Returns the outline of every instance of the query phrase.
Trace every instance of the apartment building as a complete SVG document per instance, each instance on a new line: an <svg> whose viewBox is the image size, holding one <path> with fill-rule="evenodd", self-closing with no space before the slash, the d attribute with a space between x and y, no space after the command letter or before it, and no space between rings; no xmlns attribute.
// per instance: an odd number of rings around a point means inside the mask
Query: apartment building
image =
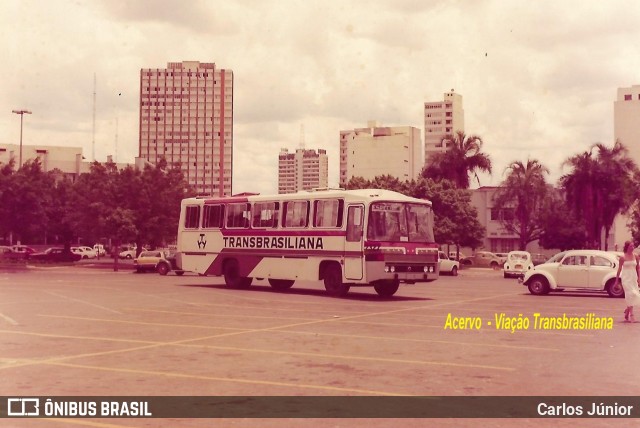
<svg viewBox="0 0 640 428"><path fill-rule="evenodd" d="M169 163L179 163L187 181L199 194L218 196L232 195L233 123L233 74L231 70L219 68L213 63L202 63L197 61L169 62L166 68L144 69L140 70L140 105L139 156L155 165L163 156Z"/></svg>
<svg viewBox="0 0 640 428"><path fill-rule="evenodd" d="M462 96L452 91L445 93L443 101L429 102L424 102L424 156L425 164L433 153L445 152L448 148L442 143L442 139L448 134L454 134L459 131L464 132L464 111L462 107Z"/></svg>
<svg viewBox="0 0 640 428"><path fill-rule="evenodd" d="M358 128L340 131L340 173L339 180L341 187L345 186L352 177L362 177L366 179L372 179L380 175L391 175L403 181L416 178L421 171L423 165L422 144L419 129L411 126L383 127L375 121L369 121L366 128Z"/></svg>
<svg viewBox="0 0 640 428"><path fill-rule="evenodd" d="M316 188L328 187L328 158L325 150L321 149L316 150L297 149L295 153L291 153L284 147L279 154L278 189L278 193L282 194L287 193L293 193L303 190L310 190Z"/></svg>

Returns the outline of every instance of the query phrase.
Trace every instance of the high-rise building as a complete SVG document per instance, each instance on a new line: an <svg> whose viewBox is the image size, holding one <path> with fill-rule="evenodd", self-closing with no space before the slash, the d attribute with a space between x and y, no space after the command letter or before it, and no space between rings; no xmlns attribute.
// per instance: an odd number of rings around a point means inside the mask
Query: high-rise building
<svg viewBox="0 0 640 428"><path fill-rule="evenodd" d="M303 190L311 190L315 188L319 188L328 187L328 158L325 150L321 149L315 150L298 149L293 153L289 153L288 149L282 148L279 157L278 193L282 194L287 193L293 193Z"/></svg>
<svg viewBox="0 0 640 428"><path fill-rule="evenodd" d="M462 107L462 96L452 91L444 94L444 100L437 102L424 102L424 132L425 152L424 156L425 164L433 153L445 152L448 148L442 143L442 139L449 134L454 134L459 131L464 132L464 111Z"/></svg>
<svg viewBox="0 0 640 428"><path fill-rule="evenodd" d="M193 186L198 194L221 196L232 195L233 119L233 74L232 70L217 68L214 63L202 63L195 61L169 62L166 69L142 69L140 73L140 115L139 148L140 157L155 164L163 157L171 164L179 164L189 184Z"/></svg>
<svg viewBox="0 0 640 428"><path fill-rule="evenodd" d="M629 157L640 167L640 124L637 119L640 118L640 85L633 85L630 87L617 89L617 98L614 102L614 140L619 141L629 150ZM609 248L622 248L624 241L633 239L631 233L627 226L629 219L628 215L618 215L615 220L611 233L613 243L609 243Z"/></svg>
<svg viewBox="0 0 640 428"><path fill-rule="evenodd" d="M628 88L619 88L617 91L617 99L614 103L614 139L620 141L629 151L629 155L636 164L640 166L640 124L637 119L640 118L640 85L634 85Z"/></svg>
<svg viewBox="0 0 640 428"><path fill-rule="evenodd" d="M411 126L393 127L382 127L375 121L369 121L367 127L340 131L340 184L343 188L352 177L362 177L366 179L372 179L380 175L391 175L403 181L416 178L420 172L423 164L422 149L422 143L419 129Z"/></svg>

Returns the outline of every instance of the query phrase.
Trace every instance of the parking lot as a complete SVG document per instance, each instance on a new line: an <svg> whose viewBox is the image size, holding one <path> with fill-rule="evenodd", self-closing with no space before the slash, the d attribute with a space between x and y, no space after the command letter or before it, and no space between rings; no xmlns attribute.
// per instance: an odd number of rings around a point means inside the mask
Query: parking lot
<svg viewBox="0 0 640 428"><path fill-rule="evenodd" d="M380 299L371 288L353 288L346 298L328 298L321 283L296 284L288 293L273 292L265 281L257 281L247 290L226 289L220 277L137 274L126 268L118 272L85 266L43 267L0 274L0 396L72 396L161 395L210 396L345 396L536 395L540 396L585 395L612 396L637 394L637 357L640 353L640 324L622 323L624 300L608 298L606 294L553 294L541 297L532 296L516 279L503 279L501 271L466 269L457 277L443 277L430 284L403 285L393 299ZM157 420L74 420L10 420L16 426L93 426L116 427L164 426L212 426L211 421L185 420L176 425L166 425ZM543 316L614 317L611 330L534 329L534 312ZM501 315L532 321L527 330L496 329L496 320ZM301 420L262 420L260 426L327 426L327 421ZM481 328L466 330L445 328L447 322L461 317L480 318ZM581 420L581 426L624 426L625 420ZM330 426L372 426L372 422L361 420L331 421ZM228 420L219 426L257 426L256 420ZM477 426L514 426L514 420L486 420ZM437 426L466 426L474 421L442 421ZM404 420L403 426L429 426L420 420ZM373 426L397 426L378 419ZM569 419L551 425L574 426Z"/></svg>

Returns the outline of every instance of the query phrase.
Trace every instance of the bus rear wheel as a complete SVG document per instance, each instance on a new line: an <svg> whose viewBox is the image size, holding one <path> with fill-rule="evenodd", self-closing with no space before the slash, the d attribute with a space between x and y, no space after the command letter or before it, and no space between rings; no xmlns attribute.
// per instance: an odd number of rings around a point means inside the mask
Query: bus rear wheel
<svg viewBox="0 0 640 428"><path fill-rule="evenodd" d="M224 266L224 272L223 272L226 285L231 288L241 289L246 288L250 286L252 282L252 278L244 277L240 276L239 270L239 266L237 260L231 259L226 262Z"/></svg>
<svg viewBox="0 0 640 428"><path fill-rule="evenodd" d="M271 287L275 290L280 291L284 291L289 289L293 286L295 281L293 280L273 279L269 278L268 281Z"/></svg>
<svg viewBox="0 0 640 428"><path fill-rule="evenodd" d="M323 277L325 288L330 295L337 297L343 297L349 292L350 286L342 282L342 272L340 266L335 264L333 264L326 267L324 273Z"/></svg>
<svg viewBox="0 0 640 428"><path fill-rule="evenodd" d="M374 283L374 288L377 293L380 297L390 297L394 295L397 291L399 287L400 282L396 279L397 280L387 280L379 281Z"/></svg>

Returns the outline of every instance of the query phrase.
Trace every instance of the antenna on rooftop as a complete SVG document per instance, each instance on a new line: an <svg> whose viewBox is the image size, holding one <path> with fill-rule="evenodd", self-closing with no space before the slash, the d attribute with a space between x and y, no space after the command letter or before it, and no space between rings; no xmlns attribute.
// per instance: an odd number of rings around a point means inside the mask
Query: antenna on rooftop
<svg viewBox="0 0 640 428"><path fill-rule="evenodd" d="M115 151L114 162L117 163L118 149L118 117L116 117L115 138Z"/></svg>

